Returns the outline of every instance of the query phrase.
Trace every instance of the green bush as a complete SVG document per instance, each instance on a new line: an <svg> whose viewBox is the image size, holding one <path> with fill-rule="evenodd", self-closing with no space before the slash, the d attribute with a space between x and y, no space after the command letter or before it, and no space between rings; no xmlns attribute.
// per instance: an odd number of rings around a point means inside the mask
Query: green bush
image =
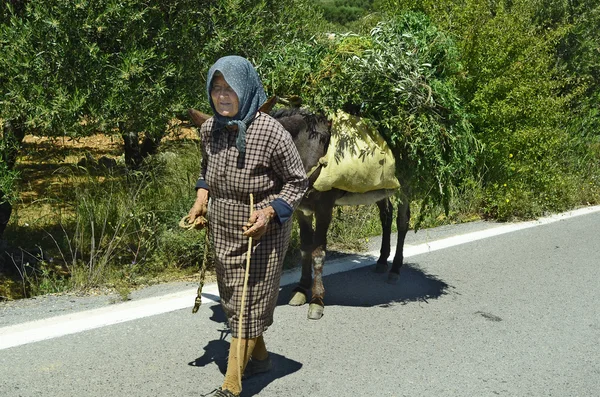
<svg viewBox="0 0 600 397"><path fill-rule="evenodd" d="M479 158L484 187L487 192L484 214L495 218L534 217L549 211L560 211L587 202L581 199L581 187L589 184L590 180L584 175L591 164L582 165L581 160L590 156L585 154L586 140L569 131L571 94L566 91L569 78L560 68L556 68L556 45L565 34L565 27L554 27L558 13L540 9L539 5L526 2L514 2L512 7L498 7L493 15L480 16L464 34L472 40L463 45L468 49L464 63L471 77L463 87L463 94L469 98L469 111L474 114L473 123L477 136L484 144L486 149ZM511 192L505 192L504 185L510 186Z"/></svg>
<svg viewBox="0 0 600 397"><path fill-rule="evenodd" d="M518 217L529 218L579 205L598 201L600 187L597 183L600 168L594 149L597 142L599 124L594 102L598 95L598 57L593 54L600 43L597 26L600 13L598 4L591 1L574 2L521 0L484 2L476 0L461 1L453 0L415 2L411 0L391 1L382 0L373 5L388 13L404 12L408 9L423 10L445 31L454 36L465 78L457 80L457 87L473 126L473 133L483 145L483 150L477 153L477 173L474 177L482 191L482 216L503 219Z"/></svg>

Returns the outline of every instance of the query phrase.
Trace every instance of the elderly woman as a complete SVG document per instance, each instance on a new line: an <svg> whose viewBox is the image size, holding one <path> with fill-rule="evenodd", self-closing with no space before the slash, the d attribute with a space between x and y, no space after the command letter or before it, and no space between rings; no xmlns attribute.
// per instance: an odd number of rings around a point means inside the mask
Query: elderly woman
<svg viewBox="0 0 600 397"><path fill-rule="evenodd" d="M245 376L270 370L271 363L262 334L273 321L273 314L277 300L283 260L288 246L292 223L290 218L308 186L307 178L298 153L290 135L279 123L268 115L258 110L267 99L257 72L249 61L239 56L228 56L220 59L210 68L207 78L207 95L214 114L200 129L202 154L201 173L196 185L197 199L189 213L189 222L206 215L210 239L215 250L215 265L221 304L228 319L232 335L227 371L222 387L216 391L215 396L238 396L241 392L241 381L238 374L243 372ZM252 248L248 286L242 318L242 335L238 333L247 248L249 236L256 241ZM255 211L250 215L250 193L255 197ZM241 357L237 357L238 343L242 352Z"/></svg>

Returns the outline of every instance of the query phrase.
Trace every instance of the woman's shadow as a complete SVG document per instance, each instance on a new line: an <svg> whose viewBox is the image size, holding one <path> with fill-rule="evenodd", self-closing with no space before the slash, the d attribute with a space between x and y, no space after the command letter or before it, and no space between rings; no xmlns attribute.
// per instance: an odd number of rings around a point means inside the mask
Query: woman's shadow
<svg viewBox="0 0 600 397"><path fill-rule="evenodd" d="M204 349L204 354L188 364L191 366L202 367L214 363L218 366L220 372L225 375L227 368L228 353L230 344L229 340L230 330L228 326L226 317L222 309L220 304L214 304L209 308L213 311L210 318L213 322L222 324L223 329L217 331L219 335L217 339L208 342ZM249 395L254 395L258 393L268 385L277 379L284 377L297 371L302 367L302 363L289 359L282 355L273 352L269 352L273 365L272 370L266 373L255 376L249 379L244 379L243 386L242 396Z"/></svg>

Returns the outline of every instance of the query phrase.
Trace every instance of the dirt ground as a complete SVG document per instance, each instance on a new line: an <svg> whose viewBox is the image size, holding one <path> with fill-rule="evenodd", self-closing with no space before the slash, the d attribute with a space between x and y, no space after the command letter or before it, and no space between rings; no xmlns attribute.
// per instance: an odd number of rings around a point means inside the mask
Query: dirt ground
<svg viewBox="0 0 600 397"><path fill-rule="evenodd" d="M25 136L20 156L17 163L17 167L20 173L19 192L19 200L14 206L13 222L20 226L34 222L45 222L42 220L55 210L56 201L62 201L63 196L70 193L71 186L66 181L73 181L72 174L73 167L85 157L90 156L96 161L102 157L113 159L119 164L124 164L123 151L123 142L120 136L114 135L97 134L91 136L74 139L66 137L52 138L29 135ZM163 140L163 144L180 139L197 140L197 134L195 129L184 126L175 126Z"/></svg>

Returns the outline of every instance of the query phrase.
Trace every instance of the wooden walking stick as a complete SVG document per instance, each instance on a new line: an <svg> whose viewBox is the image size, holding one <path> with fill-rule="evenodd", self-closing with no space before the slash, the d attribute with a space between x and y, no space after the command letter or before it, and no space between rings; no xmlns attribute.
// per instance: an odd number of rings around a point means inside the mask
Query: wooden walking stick
<svg viewBox="0 0 600 397"><path fill-rule="evenodd" d="M247 291L247 287L249 276L250 264L252 245L252 237L250 236L248 240L248 247L246 259L246 265L244 281L241 300L240 305L240 311L238 325L238 342L237 347L238 369L238 379L240 388L241 390L242 376L242 366L243 360L240 353L241 351L241 342L243 316L245 303L245 299ZM252 216L253 212L254 201L252 192L250 194L250 217Z"/></svg>

